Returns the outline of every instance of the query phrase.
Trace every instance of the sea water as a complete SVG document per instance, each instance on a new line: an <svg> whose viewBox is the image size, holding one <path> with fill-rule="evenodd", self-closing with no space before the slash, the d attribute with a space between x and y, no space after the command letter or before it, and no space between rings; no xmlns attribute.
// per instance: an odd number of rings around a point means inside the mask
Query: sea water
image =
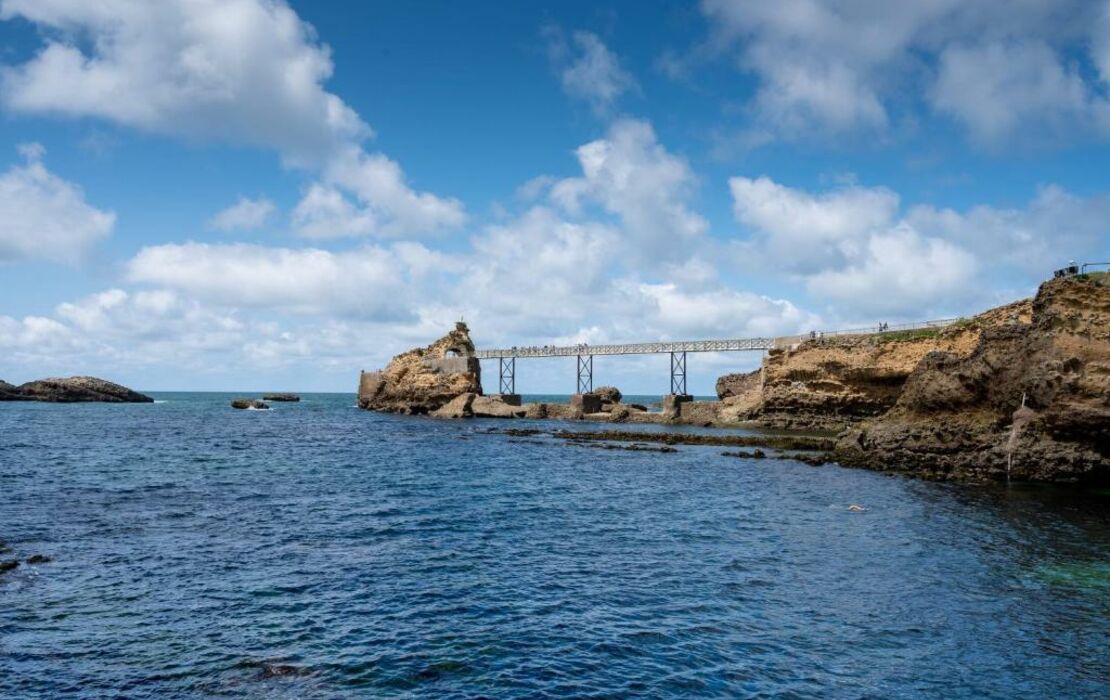
<svg viewBox="0 0 1110 700"><path fill-rule="evenodd" d="M273 411L235 411L228 406L232 394L163 394L146 405L0 403L0 537L12 550L0 559L45 554L53 560L0 575L0 697L604 697L985 698L1106 697L1110 672L1110 523L1105 494L1038 487L948 485L837 467L721 456L722 447L682 447L669 454L588 449L544 435L512 436L489 428L559 428L552 422L451 421L373 414L356 409L353 395L306 395L300 404L273 404Z"/></svg>

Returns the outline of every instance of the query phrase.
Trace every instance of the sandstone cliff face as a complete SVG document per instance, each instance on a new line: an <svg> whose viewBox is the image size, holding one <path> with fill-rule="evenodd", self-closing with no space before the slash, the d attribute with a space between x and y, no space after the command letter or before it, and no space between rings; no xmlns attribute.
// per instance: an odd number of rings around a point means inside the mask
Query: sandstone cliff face
<svg viewBox="0 0 1110 700"><path fill-rule="evenodd" d="M1065 278L1044 283L1033 301L1028 322L997 325L982 329L971 352L934 352L921 360L911 374L891 411L845 436L837 446L840 462L874 468L907 470L937 478L1004 479L1107 482L1110 478L1110 274L1087 278Z"/></svg>
<svg viewBox="0 0 1110 700"><path fill-rule="evenodd" d="M80 376L65 378L50 378L28 382L16 388L6 382L0 382L0 400L21 400L60 403L95 402L120 403L147 403L154 402L152 398L115 383L89 376Z"/></svg>
<svg viewBox="0 0 1110 700"><path fill-rule="evenodd" d="M474 357L475 349L466 324L459 322L454 330L425 348L415 349L395 356L384 370L376 372L363 372L360 379L358 400L360 407L371 410L411 414L425 414L434 412L463 394L481 395L480 362Z"/></svg>
<svg viewBox="0 0 1110 700"><path fill-rule="evenodd" d="M757 420L768 427L819 430L838 430L884 413L896 403L908 378L925 356L933 352L945 352L957 357L966 357L973 351L984 328L1027 324L1030 316L1030 303L1023 301L993 310L942 329L927 329L880 335L831 337L804 341L792 348L770 350L760 372L719 381L719 393L731 393L722 401L721 418L726 421Z"/></svg>

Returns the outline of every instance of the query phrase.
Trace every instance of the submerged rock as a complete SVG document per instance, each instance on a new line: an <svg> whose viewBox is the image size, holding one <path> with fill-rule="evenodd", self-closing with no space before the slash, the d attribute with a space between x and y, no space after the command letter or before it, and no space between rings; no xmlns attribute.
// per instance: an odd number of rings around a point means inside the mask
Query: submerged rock
<svg viewBox="0 0 1110 700"><path fill-rule="evenodd" d="M61 403L92 402L127 403L152 403L153 399L121 385L87 375L67 378L50 378L28 382L18 387L14 387L6 382L0 382L0 400L26 400Z"/></svg>
<svg viewBox="0 0 1110 700"><path fill-rule="evenodd" d="M270 408L268 404L260 400L254 399L236 399L231 401L231 407L237 409L244 409L267 410Z"/></svg>
<svg viewBox="0 0 1110 700"><path fill-rule="evenodd" d="M360 407L370 410L408 414L429 414L438 410L464 394L481 395L480 364L466 324L459 321L454 330L425 348L417 348L394 357L384 370L373 372L363 372L360 376L358 402Z"/></svg>
<svg viewBox="0 0 1110 700"><path fill-rule="evenodd" d="M2 573L13 570L21 565L19 561L20 560L13 559L9 560L0 561L0 573Z"/></svg>
<svg viewBox="0 0 1110 700"><path fill-rule="evenodd" d="M32 556L26 560L26 564L33 565L47 563L51 562L53 560L49 557L41 554L37 554Z"/></svg>
<svg viewBox="0 0 1110 700"><path fill-rule="evenodd" d="M301 400L299 395L291 393L269 393L262 396L264 401L283 402L298 402Z"/></svg>

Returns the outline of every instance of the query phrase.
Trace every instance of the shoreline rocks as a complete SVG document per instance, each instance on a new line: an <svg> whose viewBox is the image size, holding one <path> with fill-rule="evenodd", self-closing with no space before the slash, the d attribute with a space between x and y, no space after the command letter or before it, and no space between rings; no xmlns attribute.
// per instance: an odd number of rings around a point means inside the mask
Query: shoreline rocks
<svg viewBox="0 0 1110 700"><path fill-rule="evenodd" d="M65 378L52 378L30 381L17 387L0 380L0 401L35 401L57 403L101 402L112 403L152 403L154 399L118 384L94 377L83 376Z"/></svg>

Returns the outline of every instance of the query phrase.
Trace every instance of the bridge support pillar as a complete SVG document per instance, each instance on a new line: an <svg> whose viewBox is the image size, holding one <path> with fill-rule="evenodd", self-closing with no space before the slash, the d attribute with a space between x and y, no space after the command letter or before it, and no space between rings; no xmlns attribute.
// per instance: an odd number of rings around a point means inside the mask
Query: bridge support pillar
<svg viewBox="0 0 1110 700"><path fill-rule="evenodd" d="M687 389L686 352L670 352L670 393L673 395L687 395Z"/></svg>
<svg viewBox="0 0 1110 700"><path fill-rule="evenodd" d="M499 357L499 393L503 396L510 396L515 395L515 357Z"/></svg>
<svg viewBox="0 0 1110 700"><path fill-rule="evenodd" d="M663 416L667 419L674 419L680 416L682 404L693 401L693 396L686 394L670 394L663 397Z"/></svg>
<svg viewBox="0 0 1110 700"><path fill-rule="evenodd" d="M593 390L593 355L577 355L577 394L591 394Z"/></svg>

